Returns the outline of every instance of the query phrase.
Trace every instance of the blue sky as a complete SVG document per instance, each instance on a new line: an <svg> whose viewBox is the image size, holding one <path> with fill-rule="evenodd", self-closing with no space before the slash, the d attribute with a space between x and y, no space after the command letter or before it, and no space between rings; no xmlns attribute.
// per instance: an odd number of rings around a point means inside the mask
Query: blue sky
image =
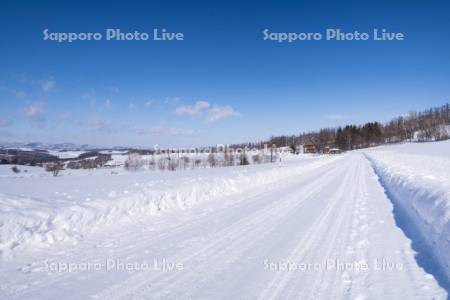
<svg viewBox="0 0 450 300"><path fill-rule="evenodd" d="M315 2L309 1L243 1L216 3L209 1L121 1L1 1L0 9L0 141L28 141L85 143L102 146L122 145L141 146L195 146L260 140L275 134L291 134L331 126L377 120L383 121L400 114L450 102L450 5L444 1L381 1L370 4L366 1ZM307 41L288 43L264 41L262 31L267 28L272 32L322 32L327 28L340 28L346 32L371 32L375 28L405 33L405 41ZM62 43L42 40L45 27L51 32L103 32L107 28L119 28L122 32L138 31L151 33L154 28L184 33L184 41L80 41Z"/></svg>

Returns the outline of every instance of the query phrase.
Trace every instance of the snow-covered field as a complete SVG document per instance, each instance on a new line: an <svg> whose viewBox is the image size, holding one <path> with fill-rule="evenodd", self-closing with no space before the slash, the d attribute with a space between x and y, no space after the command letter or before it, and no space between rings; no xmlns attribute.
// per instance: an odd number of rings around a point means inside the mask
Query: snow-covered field
<svg viewBox="0 0 450 300"><path fill-rule="evenodd" d="M29 171L14 175L7 166L0 166L0 299L7 299L175 299L440 299L448 299L450 267L450 141L433 143L385 146L333 156L297 156L282 163L220 168L210 168L171 172L140 171L136 172L111 172L115 169L62 171L62 176L50 176L39 168L25 167Z"/></svg>
<svg viewBox="0 0 450 300"><path fill-rule="evenodd" d="M2 178L2 189L0 193L0 211L2 215L2 226L0 226L0 255L7 257L14 251L30 248L45 247L59 241L67 241L76 242L83 239L84 235L104 225L128 220L135 217L155 215L167 210L185 209L201 202L220 199L232 195L236 195L298 174L299 170L305 171L326 163L331 160L324 157L312 160L312 156L305 156L300 163L288 161L285 168L275 168L270 164L241 167L202 169L171 172L148 171L130 172L121 169L65 170L56 178L39 167L21 167L22 172L18 174L11 173L11 167L7 165L0 166L0 178ZM332 160L339 159L335 156Z"/></svg>

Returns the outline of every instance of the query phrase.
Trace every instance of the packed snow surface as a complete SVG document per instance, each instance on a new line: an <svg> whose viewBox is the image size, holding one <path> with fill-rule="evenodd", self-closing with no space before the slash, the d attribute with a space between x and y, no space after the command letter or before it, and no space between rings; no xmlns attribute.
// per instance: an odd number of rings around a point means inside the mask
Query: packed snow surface
<svg viewBox="0 0 450 300"><path fill-rule="evenodd" d="M25 167L19 175L3 165L0 169L0 299L180 299L448 299L448 259L450 236L448 228L450 179L449 174L450 142L423 143L380 147L333 156L297 156L282 163L171 172L140 171L128 172L105 169L90 171L62 172L61 176L51 177L39 168Z"/></svg>

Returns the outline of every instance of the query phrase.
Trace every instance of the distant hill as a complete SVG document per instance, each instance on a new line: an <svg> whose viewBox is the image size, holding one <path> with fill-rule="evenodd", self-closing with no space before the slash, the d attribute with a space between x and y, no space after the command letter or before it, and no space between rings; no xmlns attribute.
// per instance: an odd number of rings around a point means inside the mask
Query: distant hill
<svg viewBox="0 0 450 300"><path fill-rule="evenodd" d="M101 147L85 144L80 145L72 143L64 143L50 144L38 142L25 143L19 142L7 142L5 143L0 143L0 149L19 149L38 150L42 150L65 151L80 151L99 150L103 149L114 150L125 150L129 148L127 147L118 146L112 147Z"/></svg>

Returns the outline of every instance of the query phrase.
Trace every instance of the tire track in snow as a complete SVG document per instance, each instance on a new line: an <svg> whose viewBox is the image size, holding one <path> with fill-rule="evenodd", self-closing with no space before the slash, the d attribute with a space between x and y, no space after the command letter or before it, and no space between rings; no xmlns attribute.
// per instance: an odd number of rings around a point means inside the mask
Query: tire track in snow
<svg viewBox="0 0 450 300"><path fill-rule="evenodd" d="M238 242L234 248L239 248L240 256L261 240L264 240L265 236L269 234L279 228L280 224L284 223L286 219L295 217L299 208L303 206L293 206L287 207L289 211L288 213L281 216L280 214L275 214L276 222L270 227L265 229L261 228L261 234L254 233L247 238L243 237L241 243ZM316 201L319 195L321 190L332 183L334 177L329 175L335 174L335 169L323 175L322 177L329 178L329 180L322 180L321 185L319 189L314 188L314 190L307 194L301 194L300 190L294 191L288 197L297 198L300 194L303 198L301 202L302 204L308 201ZM208 274L208 277L202 277L200 280L197 278L192 278L190 284L184 283L184 286L195 286L195 288L191 288L181 295L182 298L191 298L188 294L194 290L194 289L198 289L205 285L205 283L209 282L215 277ZM235 261L232 261L227 264L222 266L225 267L233 263ZM216 274L221 273L216 270ZM341 170L342 174L346 171ZM260 237L255 238L256 234ZM217 259L220 259L220 256L217 256ZM202 284L199 286L199 280ZM251 242L246 244L244 243L250 241ZM220 271L224 271L224 268L220 270ZM236 260L239 258L241 257L237 257Z"/></svg>
<svg viewBox="0 0 450 300"><path fill-rule="evenodd" d="M216 233L215 232L216 239L205 247L196 250L192 254L192 249L188 249L179 254L174 257L170 257L170 260L185 263L192 260L202 255L208 259L187 272L191 275L198 274L199 269L207 269L211 265L211 261L217 263L221 257L233 250L242 253L258 240L263 238L269 229L263 225L268 224L268 220L281 222L280 215L289 213L293 207L300 205L310 197L314 193L322 188L324 183L331 180L328 175L335 173L335 169L332 170L325 173L323 177L318 177L305 188L304 192L307 196L301 202L297 202L294 206L291 204L292 200L296 200L302 189L294 186L294 190L289 197L280 199L284 206L280 207L280 201L275 201L270 205L264 208ZM140 295L156 290L152 295L156 297L165 295L158 295L158 288L161 287L165 290L169 290L169 287L180 281L186 280L184 272L171 274L157 274L153 276L144 273L132 277L125 283L120 284L110 290L98 295L98 298L103 299L107 298L120 299L134 293ZM269 192L275 194L286 193L285 188L281 192L277 190ZM158 285L157 281L160 277L164 277L162 283ZM198 281L198 278L189 277L192 279L186 279ZM156 282L152 287L151 283L154 281Z"/></svg>
<svg viewBox="0 0 450 300"><path fill-rule="evenodd" d="M339 211L335 214L338 216L334 219L336 223L330 232L326 232L322 235L322 239L316 247L319 249L325 248L325 254L321 256L326 259L343 259L342 251L349 245L353 245L350 238L352 233L349 230L353 221L360 216L352 212L351 208L357 205L361 196L362 175L361 170L361 163L359 160L355 170L352 174L350 189L346 192L340 200ZM308 295L308 299L322 299L331 298L328 286L336 288L343 286L348 294L351 290L352 278L348 278L346 273L341 274L337 272L329 271L320 272L313 277L314 281L309 285L305 285L310 287L309 292L303 293ZM313 259L317 252L315 252L307 261ZM343 186L348 186L348 183L342 182Z"/></svg>
<svg viewBox="0 0 450 300"><path fill-rule="evenodd" d="M338 207L339 201L344 195L347 185L342 183L348 183L351 172L346 170L344 179L340 185L335 197L330 200L327 206L321 213L316 220L310 227L303 238L298 243L296 248L294 249L286 260L288 262L302 262L304 257L309 253L315 249L312 245L319 244L322 237L319 233L329 231L328 224L329 226L329 219L336 207ZM258 299L262 300L265 299L279 299L281 295L285 292L285 289L289 282L295 281L298 277L296 272L278 272L265 289L259 295ZM332 230L336 230L336 226L332 226Z"/></svg>
<svg viewBox="0 0 450 300"><path fill-rule="evenodd" d="M345 209L346 215L343 217L347 220L345 228L346 230L345 238L343 237L338 247L336 247L336 253L335 257L347 262L368 262L368 245L370 245L370 239L368 234L369 226L369 216L367 213L367 204L368 194L366 184L366 169L363 158L358 155L358 171L354 174L355 178L355 183L352 195L347 202L350 205ZM346 270L339 276L329 276L322 279L318 294L329 298L349 298L362 299L366 296L361 293L354 295L354 288L360 281L365 282L367 273L360 271ZM335 281L341 279L339 283ZM337 297L336 293L340 294Z"/></svg>

